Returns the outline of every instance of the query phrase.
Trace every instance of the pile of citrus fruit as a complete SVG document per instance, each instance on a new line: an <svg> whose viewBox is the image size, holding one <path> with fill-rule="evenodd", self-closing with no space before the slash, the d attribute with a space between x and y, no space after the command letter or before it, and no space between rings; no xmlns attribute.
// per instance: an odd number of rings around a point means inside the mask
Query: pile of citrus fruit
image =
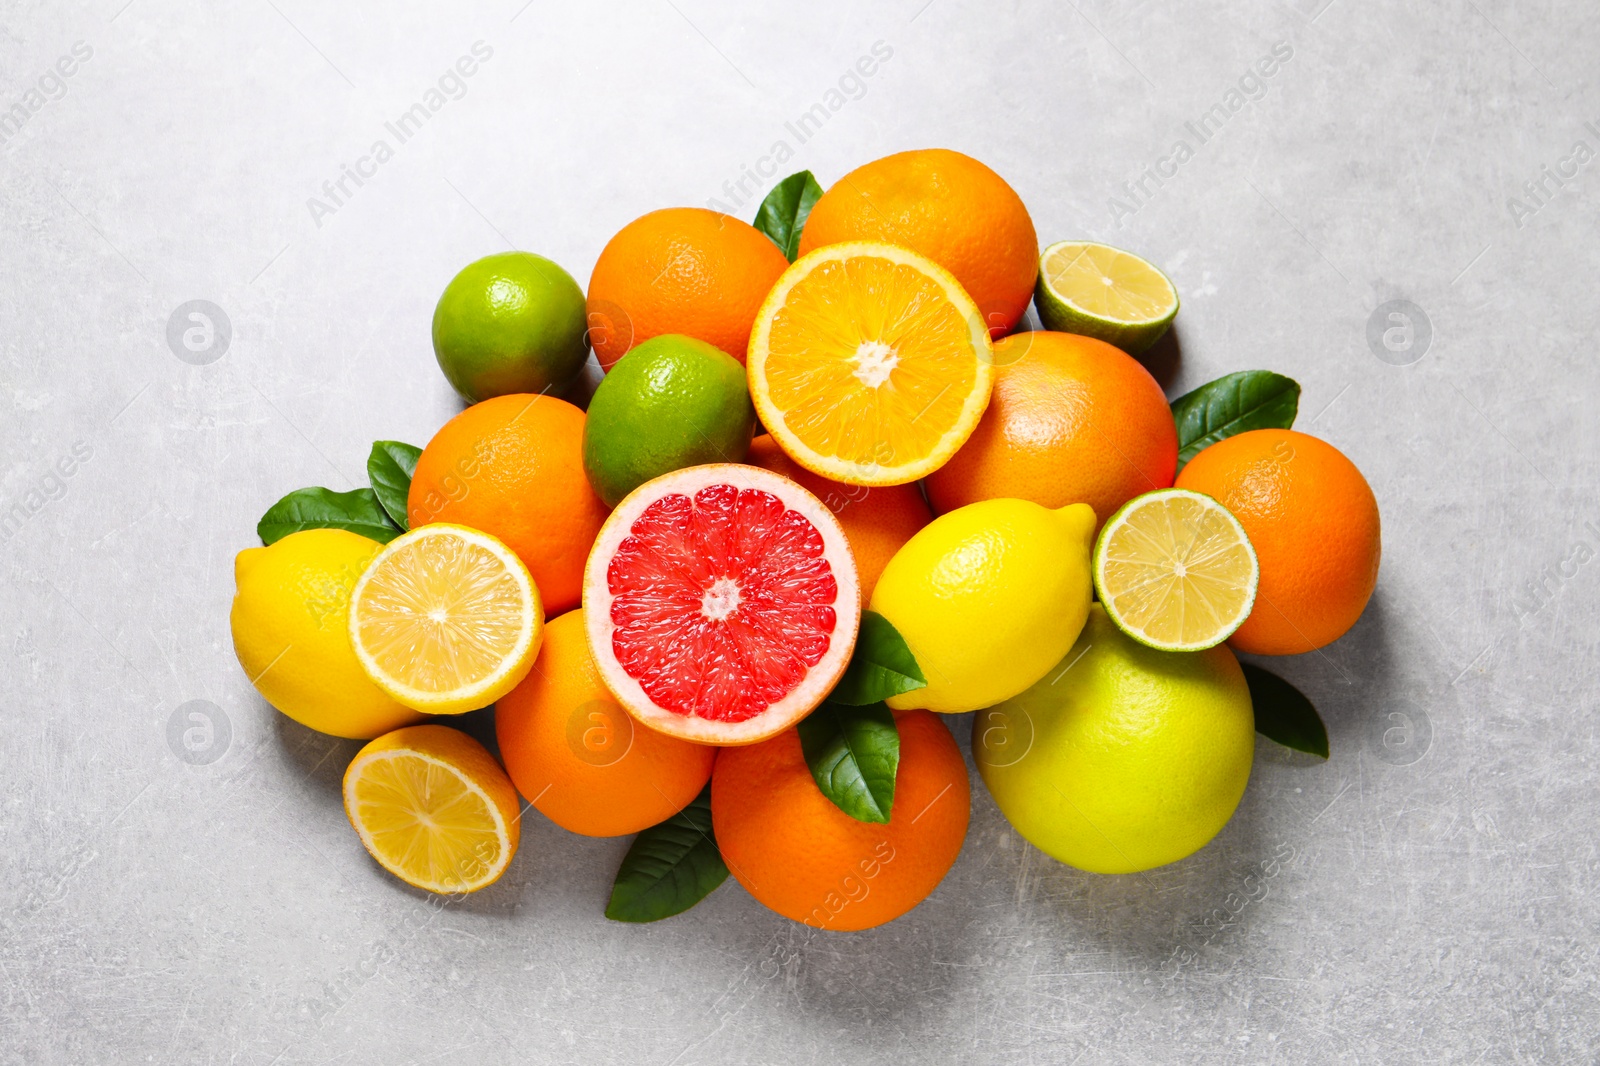
<svg viewBox="0 0 1600 1066"><path fill-rule="evenodd" d="M808 172L779 183L752 224L704 209L665 208L628 223L601 250L586 293L555 262L524 252L490 256L463 269L437 303L432 339L443 374L469 404L422 448L381 440L369 458L370 488L290 492L260 520L261 546L239 553L231 624L239 662L266 700L308 728L367 741L344 775L346 813L370 856L405 883L439 893L471 892L495 881L514 859L526 808L579 835L635 835L605 913L642 922L682 912L731 875L766 907L820 929L864 929L898 918L930 894L956 860L970 820L969 767L944 715L971 714L971 757L994 802L1020 835L1058 860L1088 871L1122 874L1176 861L1205 845L1231 817L1247 785L1257 732L1327 757L1326 733L1310 704L1288 684L1234 654L1302 654L1335 641L1358 620L1375 586L1380 550L1377 503L1358 469L1332 445L1293 430L1299 386L1265 369L1236 372L1170 402L1137 357L1161 339L1180 306L1172 282L1137 255L1086 241L1040 244L1023 201L997 173L961 153L927 149L880 158L822 190ZM497 753L445 722L492 705ZM567 400L592 348L605 375L583 406ZM1017 331L1032 301L1046 330Z"/></svg>

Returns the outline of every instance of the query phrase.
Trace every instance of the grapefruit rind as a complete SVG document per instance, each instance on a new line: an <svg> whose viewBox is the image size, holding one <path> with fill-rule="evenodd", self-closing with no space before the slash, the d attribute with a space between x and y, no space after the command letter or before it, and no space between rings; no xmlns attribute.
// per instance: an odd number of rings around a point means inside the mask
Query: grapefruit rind
<svg viewBox="0 0 1600 1066"><path fill-rule="evenodd" d="M583 602L586 629L591 651L603 682L622 706L644 726L687 741L722 746L754 744L785 730L809 714L837 684L849 663L859 628L861 606L858 573L842 527L826 505L791 479L763 469L737 464L706 464L669 473L640 486L620 502L602 528L586 563ZM624 671L613 648L612 594L606 577L610 562L642 513L654 501L671 493L692 497L703 488L721 484L764 491L777 496L787 509L799 511L823 537L825 558L833 572L838 591L833 606L837 619L827 652L794 689L761 712L741 722L715 721L683 714L661 707L645 692L640 682Z"/></svg>
<svg viewBox="0 0 1600 1066"><path fill-rule="evenodd" d="M905 248L883 242L859 241L828 245L803 255L784 272L761 306L751 332L746 363L751 397L761 422L787 455L815 474L852 485L887 486L911 483L933 472L950 459L973 433L989 402L993 384L994 356L990 333L979 308L952 274L931 260ZM914 459L896 463L847 459L822 453L801 439L770 395L767 374L773 324L793 290L824 265L856 258L881 259L916 270L937 286L966 324L975 364L971 385L954 420L923 454ZM879 341L878 337L868 337L862 343ZM879 434L879 448L886 443Z"/></svg>

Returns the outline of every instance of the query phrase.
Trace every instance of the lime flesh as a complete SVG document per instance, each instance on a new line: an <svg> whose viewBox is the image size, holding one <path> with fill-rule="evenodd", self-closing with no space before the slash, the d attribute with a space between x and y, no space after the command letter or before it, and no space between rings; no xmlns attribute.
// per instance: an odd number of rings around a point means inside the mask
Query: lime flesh
<svg viewBox="0 0 1600 1066"><path fill-rule="evenodd" d="M1103 527L1094 549L1093 574L1097 593L1111 620L1128 635L1147 645L1169 651L1198 651L1222 643L1245 621L1254 605L1260 573L1254 549L1238 520L1221 503L1201 493L1171 487L1143 494L1122 507Z"/></svg>
<svg viewBox="0 0 1600 1066"><path fill-rule="evenodd" d="M1176 289L1165 275L1139 256L1107 245L1080 241L1063 241L1052 245L1042 253L1035 302L1046 329L1096 337L1136 356L1149 349L1167 330L1180 307Z"/></svg>

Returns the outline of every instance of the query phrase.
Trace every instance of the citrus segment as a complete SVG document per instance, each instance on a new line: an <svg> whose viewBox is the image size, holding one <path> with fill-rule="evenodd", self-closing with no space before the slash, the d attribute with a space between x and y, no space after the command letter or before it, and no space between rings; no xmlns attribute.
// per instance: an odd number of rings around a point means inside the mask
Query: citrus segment
<svg viewBox="0 0 1600 1066"><path fill-rule="evenodd" d="M719 744L750 743L776 733L809 712L838 681L852 649L860 611L858 578L842 529L824 505L793 482L759 468L720 464L687 468L650 481L625 498L603 528L587 567L584 603L590 646L605 682L623 706L648 726L686 739Z"/></svg>
<svg viewBox="0 0 1600 1066"><path fill-rule="evenodd" d="M1199 651L1226 640L1249 616L1255 599L1259 576L1256 554L1241 524L1226 508L1209 496L1179 488L1150 492L1127 503L1105 526L1095 546L1094 579L1099 598L1111 620L1139 642L1168 651Z"/></svg>
<svg viewBox="0 0 1600 1066"><path fill-rule="evenodd" d="M422 725L397 730L371 742L358 753L344 775L343 790L346 813L367 850L382 867L412 886L438 893L475 892L496 880L508 866L520 840L519 802L509 779L482 745L459 731L436 725Z"/></svg>
<svg viewBox="0 0 1600 1066"><path fill-rule="evenodd" d="M1180 307L1176 289L1163 273L1138 256L1107 245L1080 241L1062 241L1048 247L1042 256L1036 297L1041 317L1048 329L1097 337L1136 355L1149 348L1166 330Z"/></svg>
<svg viewBox="0 0 1600 1066"><path fill-rule="evenodd" d="M396 539L377 555L357 583L351 601L350 634L358 658L376 684L406 706L434 714L460 713L487 705L514 688L526 674L537 651L543 625L543 612L537 588L517 556L495 537L463 526L437 524L420 527Z"/></svg>
<svg viewBox="0 0 1600 1066"><path fill-rule="evenodd" d="M782 448L802 466L831 479L859 485L894 485L916 480L940 466L971 434L989 401L994 355L978 308L949 273L918 254L887 244L859 242L827 246L804 256L785 272L764 303L751 335L748 365L751 393L762 422Z"/></svg>

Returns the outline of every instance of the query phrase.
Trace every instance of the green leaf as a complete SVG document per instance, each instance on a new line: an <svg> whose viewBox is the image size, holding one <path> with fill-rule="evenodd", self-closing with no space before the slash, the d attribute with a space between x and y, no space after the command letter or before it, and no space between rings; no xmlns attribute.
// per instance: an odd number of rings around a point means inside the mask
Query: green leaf
<svg viewBox="0 0 1600 1066"><path fill-rule="evenodd" d="M837 704L860 706L882 702L892 696L926 687L926 679L904 639L884 616L872 611L862 611L858 640L845 673L828 699Z"/></svg>
<svg viewBox="0 0 1600 1066"><path fill-rule="evenodd" d="M296 489L270 507L257 524L258 534L264 545L270 545L292 533L307 529L324 528L345 529L384 543L391 541L402 532L379 503L372 489L362 488L340 493L319 487Z"/></svg>
<svg viewBox="0 0 1600 1066"><path fill-rule="evenodd" d="M792 263L797 257L801 234L811 209L824 192L808 169L791 175L780 182L768 193L759 208L753 226L767 235Z"/></svg>
<svg viewBox="0 0 1600 1066"><path fill-rule="evenodd" d="M1180 467L1208 445L1245 431L1266 428L1291 428L1297 414L1300 386L1292 379L1269 371L1255 370L1232 373L1201 386L1172 402L1171 407L1178 431Z"/></svg>
<svg viewBox="0 0 1600 1066"><path fill-rule="evenodd" d="M893 716L885 704L854 708L825 702L797 725L803 752L814 779L825 796L840 809L859 821L882 824L890 821L901 743Z"/></svg>
<svg viewBox="0 0 1600 1066"><path fill-rule="evenodd" d="M409 529L407 513L407 501L412 476L422 449L415 446L395 441L378 441L373 444L367 463L367 469L372 489L379 503L390 518L402 531Z"/></svg>
<svg viewBox="0 0 1600 1066"><path fill-rule="evenodd" d="M1241 663L1249 688L1254 709L1256 730L1270 739L1289 748L1324 758L1329 758L1329 742L1325 726L1310 700L1289 682L1266 670L1249 663Z"/></svg>
<svg viewBox="0 0 1600 1066"><path fill-rule="evenodd" d="M620 866L604 916L614 921L650 923L688 910L720 885L729 874L715 842L710 809L710 783L689 805L669 819L638 834Z"/></svg>

